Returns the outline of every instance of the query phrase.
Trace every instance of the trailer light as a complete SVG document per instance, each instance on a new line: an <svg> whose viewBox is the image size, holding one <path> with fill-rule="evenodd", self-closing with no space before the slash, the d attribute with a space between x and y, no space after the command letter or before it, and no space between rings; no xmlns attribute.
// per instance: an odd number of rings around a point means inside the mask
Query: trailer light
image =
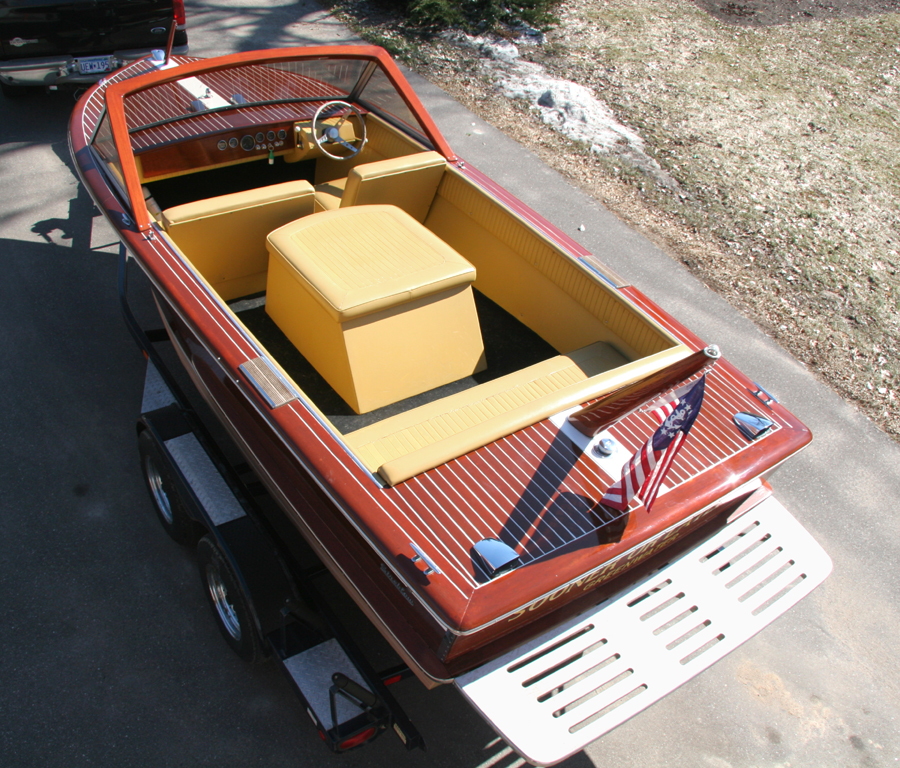
<svg viewBox="0 0 900 768"><path fill-rule="evenodd" d="M173 5L174 19L178 27L184 27L186 23L186 16L184 0L174 0Z"/></svg>
<svg viewBox="0 0 900 768"><path fill-rule="evenodd" d="M370 727L364 731L341 742L338 747L341 751L350 749L361 744L375 736L377 731L375 727Z"/></svg>

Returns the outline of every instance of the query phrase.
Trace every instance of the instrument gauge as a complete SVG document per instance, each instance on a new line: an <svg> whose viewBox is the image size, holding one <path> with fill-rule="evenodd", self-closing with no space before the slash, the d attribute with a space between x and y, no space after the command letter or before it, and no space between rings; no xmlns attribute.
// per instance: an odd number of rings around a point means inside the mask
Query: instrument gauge
<svg viewBox="0 0 900 768"><path fill-rule="evenodd" d="M256 143L261 144L265 141L265 134L261 131L256 134Z"/></svg>
<svg viewBox="0 0 900 768"><path fill-rule="evenodd" d="M285 129L282 129L278 131L277 138L282 141L286 139L287 133Z"/></svg>
<svg viewBox="0 0 900 768"><path fill-rule="evenodd" d="M237 137L231 137L228 142L230 148L234 149L238 147L239 143L239 141Z"/></svg>
<svg viewBox="0 0 900 768"><path fill-rule="evenodd" d="M274 130L269 130L267 133L267 140L271 142L275 140L276 136L276 134Z"/></svg>
<svg viewBox="0 0 900 768"><path fill-rule="evenodd" d="M254 148L255 144L253 136L249 135L244 135L240 141L241 148L246 151L250 151Z"/></svg>
<svg viewBox="0 0 900 768"><path fill-rule="evenodd" d="M226 140L224 139L220 139L217 144L217 146L218 150L223 151L226 149L228 145Z"/></svg>

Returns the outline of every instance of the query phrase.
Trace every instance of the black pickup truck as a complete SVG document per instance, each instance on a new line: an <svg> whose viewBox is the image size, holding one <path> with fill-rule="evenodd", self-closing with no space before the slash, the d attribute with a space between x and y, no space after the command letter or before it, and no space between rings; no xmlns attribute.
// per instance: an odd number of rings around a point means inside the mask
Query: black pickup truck
<svg viewBox="0 0 900 768"><path fill-rule="evenodd" d="M0 85L5 96L18 96L36 85L51 89L84 87L133 60L147 55L152 49L165 49L173 19L176 26L173 52L187 53L184 0L0 0Z"/></svg>

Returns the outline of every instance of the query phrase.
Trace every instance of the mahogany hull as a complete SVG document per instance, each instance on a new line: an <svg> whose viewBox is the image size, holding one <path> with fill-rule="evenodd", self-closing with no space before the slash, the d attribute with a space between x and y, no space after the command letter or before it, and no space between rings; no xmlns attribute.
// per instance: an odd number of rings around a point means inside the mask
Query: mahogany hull
<svg viewBox="0 0 900 768"><path fill-rule="evenodd" d="M812 440L809 431L779 403L762 404L751 381L723 359L709 383L711 404L672 474L672 487L658 498L650 517L641 505L633 506L614 536L597 515L597 500L615 479L595 469L547 418L389 488L357 461L342 439L303 397L276 409L267 403L240 368L263 354L257 343L160 230L140 224L101 171L88 145L102 114L104 85L83 97L72 118L70 145L82 181L154 286L161 315L188 374L280 507L333 574L427 686L449 681L604 598L625 580L655 566L701 529L722 524L725 516L762 487L766 475ZM591 255L517 199L453 156L442 140L433 143L457 170L575 261L589 261ZM499 530L518 531L522 566L493 580L485 579L468 554L472 543ZM704 347L703 342L630 285L615 290L693 351ZM748 443L729 422L733 412L749 408L765 410L775 427L762 439ZM655 428L646 415L637 414L610 428L618 440L633 452ZM412 540L432 545L442 572L428 574L413 556Z"/></svg>
<svg viewBox="0 0 900 768"><path fill-rule="evenodd" d="M351 596L427 686L443 683L505 652L566 619L593 606L686 547L700 528L706 533L724 524L728 513L764 486L753 482L767 478L778 465L747 457L724 465L683 485L678 494L663 496L654 512L659 524L636 537L634 520L629 521L621 541L610 546L606 563L592 569L577 560L568 567L574 578L560 582L555 562L544 574L534 567L538 598L502 618L472 631L448 626L423 607L417 595L395 577L383 558L349 523L333 482L313 470L311 458L292 447L264 415L263 409L234 384L234 373L229 375L210 350L211 341L183 320L176 307L160 297L160 313L189 375L287 516ZM802 446L808 433L801 428L798 435L784 435ZM590 552L597 548L576 541L570 546L575 556L581 547ZM419 573L410 562L408 574ZM634 290L635 298L647 300ZM753 382L743 380L751 391Z"/></svg>

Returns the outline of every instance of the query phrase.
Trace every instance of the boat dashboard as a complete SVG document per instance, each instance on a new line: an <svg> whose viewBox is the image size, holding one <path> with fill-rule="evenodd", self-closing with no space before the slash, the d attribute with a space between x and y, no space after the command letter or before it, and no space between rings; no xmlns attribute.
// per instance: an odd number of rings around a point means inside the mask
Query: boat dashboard
<svg viewBox="0 0 900 768"><path fill-rule="evenodd" d="M244 162L282 157L289 162L313 159L324 155L313 136L313 120L318 104L302 104L288 110L281 107L280 112L292 111L290 119L261 120L257 110L204 116L205 120L183 121L148 128L133 135L132 142L141 182L162 179ZM354 114L346 120L336 117L318 121L320 126L342 122L341 135L348 142L359 142L365 134L365 128Z"/></svg>

